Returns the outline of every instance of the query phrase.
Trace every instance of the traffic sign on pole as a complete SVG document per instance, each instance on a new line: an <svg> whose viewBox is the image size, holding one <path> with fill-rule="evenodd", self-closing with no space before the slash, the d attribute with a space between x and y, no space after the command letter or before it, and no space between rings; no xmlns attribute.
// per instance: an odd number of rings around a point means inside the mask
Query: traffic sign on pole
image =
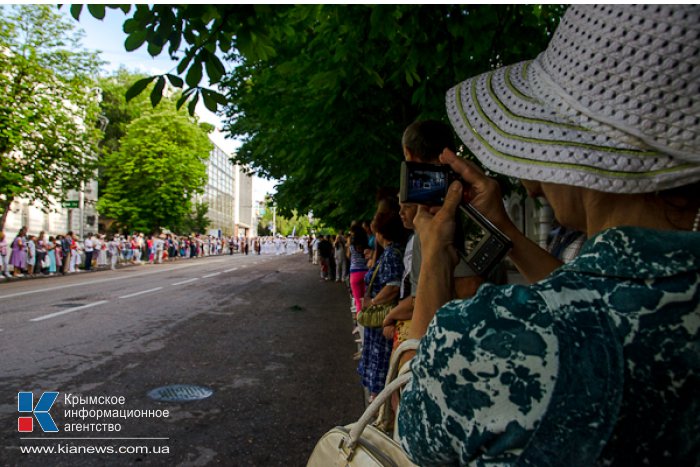
<svg viewBox="0 0 700 467"><path fill-rule="evenodd" d="M69 200L63 202L62 205L65 208L78 208L79 206L79 201L77 200Z"/></svg>

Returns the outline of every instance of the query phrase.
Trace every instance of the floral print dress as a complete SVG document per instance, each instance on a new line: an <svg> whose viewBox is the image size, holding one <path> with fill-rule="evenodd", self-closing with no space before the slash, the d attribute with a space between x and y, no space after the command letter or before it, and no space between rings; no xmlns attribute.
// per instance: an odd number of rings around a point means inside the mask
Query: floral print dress
<svg viewBox="0 0 700 467"><path fill-rule="evenodd" d="M674 232L627 227L605 230L587 241L578 257L536 285L483 286L472 300L450 302L437 312L412 363L413 378L402 393L397 433L404 448L416 464L513 465L589 466L594 465L697 465L700 435L700 233Z"/></svg>
<svg viewBox="0 0 700 467"><path fill-rule="evenodd" d="M384 387L394 340L384 338L381 328L364 328L363 335L363 348L358 370L361 377L361 383L371 393L375 394L381 391ZM377 265L366 273L365 282L369 284L374 271L378 267L377 275L372 285L370 296L374 297L387 285L400 286L403 270L403 252L393 243L386 247L383 253L377 261Z"/></svg>

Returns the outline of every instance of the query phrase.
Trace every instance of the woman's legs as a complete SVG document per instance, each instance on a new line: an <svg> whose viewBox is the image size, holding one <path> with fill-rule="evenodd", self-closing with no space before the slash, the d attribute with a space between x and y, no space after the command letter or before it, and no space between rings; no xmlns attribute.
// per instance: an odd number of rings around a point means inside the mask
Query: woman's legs
<svg viewBox="0 0 700 467"><path fill-rule="evenodd" d="M92 260L93 252L91 251L86 251L85 253L84 266L84 270L89 271L91 270L92 264Z"/></svg>
<svg viewBox="0 0 700 467"><path fill-rule="evenodd" d="M356 313L361 310L362 302L362 297L364 296L366 287L364 281L365 271L361 271L357 272L350 272L350 284L352 293L355 303L355 309Z"/></svg>
<svg viewBox="0 0 700 467"><path fill-rule="evenodd" d="M366 286L364 281L365 271L350 272L350 284L355 306L355 318L357 317L357 313L362 310L362 299L365 293ZM362 345L364 345L364 329L358 322L357 327Z"/></svg>

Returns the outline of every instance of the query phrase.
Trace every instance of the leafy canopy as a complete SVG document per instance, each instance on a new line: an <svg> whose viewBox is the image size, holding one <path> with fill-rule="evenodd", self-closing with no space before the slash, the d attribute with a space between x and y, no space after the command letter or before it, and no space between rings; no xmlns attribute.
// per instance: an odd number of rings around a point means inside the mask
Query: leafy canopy
<svg viewBox="0 0 700 467"><path fill-rule="evenodd" d="M200 126L189 117L172 109L164 109L157 112L151 112L133 121L127 128L119 149L106 155L104 159L104 171L110 183L96 205L101 214L113 218L122 229L152 232L165 228L177 231L191 212L193 194L202 193L206 180L206 162L213 147L207 136L209 128L205 125Z"/></svg>
<svg viewBox="0 0 700 467"><path fill-rule="evenodd" d="M283 213L312 211L331 226L345 227L354 219L368 219L377 205L374 198L380 186L398 187L398 166L402 157L401 136L406 126L417 119L430 118L445 120L444 97L446 90L461 80L500 65L533 57L544 48L557 21L560 9L531 6L386 5L374 6L303 5L282 12L267 22L269 30L282 31L290 29L295 33L278 33L283 39L273 42L276 56L267 60L250 59L243 55L229 54L228 59L240 63L221 83L229 102L224 111L227 118L225 130L244 141L235 158L238 163L255 167L261 174L282 180L275 198Z"/></svg>
<svg viewBox="0 0 700 467"><path fill-rule="evenodd" d="M126 133L127 125L152 109L152 105L146 96L142 95L128 102L125 97L127 91L134 82L145 77L141 74L133 73L122 67L111 75L100 78L98 82L102 92L102 99L100 103L101 112L109 122L105 129L103 137L99 144L101 152L108 153L119 149L121 139Z"/></svg>
<svg viewBox="0 0 700 467"><path fill-rule="evenodd" d="M91 178L94 169L92 158L96 151L99 92L93 81L100 64L95 54L83 50L80 44L80 35L74 31L75 24L66 21L49 6L39 5L22 5L0 9L0 147L0 225L1 230L14 198L22 197L49 206L54 198L62 201L70 189L79 188L80 182Z"/></svg>
<svg viewBox="0 0 700 467"><path fill-rule="evenodd" d="M192 207L193 208L184 218L181 222L173 231L185 234L193 233L196 234L204 234L211 223L211 220L207 217L209 209L209 202L195 202Z"/></svg>
<svg viewBox="0 0 700 467"><path fill-rule="evenodd" d="M260 175L281 179L275 198L281 213L312 211L329 225L344 227L354 218L369 218L375 206L374 196L379 185L398 186L398 163L402 156L400 140L404 127L419 118L445 119L444 92L459 81L503 64L534 58L545 47L565 7L554 5L253 5L139 5L124 25L127 51L146 45L153 56L165 50L180 61L176 71L185 79L169 74L143 79L130 89L130 96L144 90L149 82L156 82L150 97L154 103L167 78L171 84L187 86L179 105L201 98L210 110L222 104L228 133L245 141L234 160L248 165ZM217 87L225 96L199 86L206 72L210 85ZM131 11L129 6L120 6L125 11Z"/></svg>

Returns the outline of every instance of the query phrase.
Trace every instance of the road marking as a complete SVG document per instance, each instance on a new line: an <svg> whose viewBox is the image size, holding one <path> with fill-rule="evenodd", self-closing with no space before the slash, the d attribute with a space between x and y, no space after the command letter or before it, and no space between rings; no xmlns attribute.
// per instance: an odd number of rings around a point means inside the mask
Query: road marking
<svg viewBox="0 0 700 467"><path fill-rule="evenodd" d="M53 313L34 318L29 320L33 322L40 321L48 319L70 313L92 307L100 305L108 302L107 300L103 300L89 304L76 307L58 312Z"/></svg>
<svg viewBox="0 0 700 467"><path fill-rule="evenodd" d="M222 273L220 272L215 272L217 273L213 273L206 275L202 276L202 278L208 278L220 275Z"/></svg>
<svg viewBox="0 0 700 467"><path fill-rule="evenodd" d="M120 299L130 298L136 296L148 293L157 291L163 289L163 287L159 287L151 289L150 289L130 294L123 296L117 297Z"/></svg>
<svg viewBox="0 0 700 467"><path fill-rule="evenodd" d="M74 284L68 284L52 287L41 288L36 290L0 295L0 299L10 298L40 293L49 292L57 290L63 290L74 287L84 287L89 283L90 285L108 282L112 282L129 279L137 277L173 271L185 268L200 266L211 263L221 262L225 260L213 260L206 263L201 263L197 262L171 267L166 269L150 271L135 274L131 274L120 277L114 277L105 279L91 280L88 282L82 282Z"/></svg>
<svg viewBox="0 0 700 467"><path fill-rule="evenodd" d="M199 280L199 278L193 278L191 279L175 283L172 284L173 286L177 286L193 282Z"/></svg>
<svg viewBox="0 0 700 467"><path fill-rule="evenodd" d="M227 270L222 271L225 273L234 271L238 269L237 267L236 268L232 268Z"/></svg>

